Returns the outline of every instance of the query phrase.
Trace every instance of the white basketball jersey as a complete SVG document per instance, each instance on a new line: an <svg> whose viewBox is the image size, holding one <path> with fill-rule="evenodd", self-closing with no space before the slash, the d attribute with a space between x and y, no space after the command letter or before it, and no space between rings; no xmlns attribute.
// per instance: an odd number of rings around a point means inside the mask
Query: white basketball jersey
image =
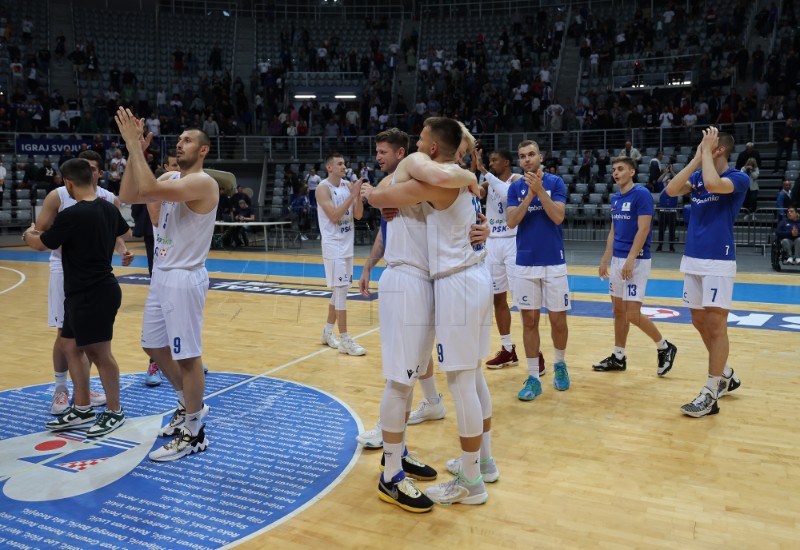
<svg viewBox="0 0 800 550"><path fill-rule="evenodd" d="M322 208L318 206L317 211L322 243L322 254L324 259L335 259L352 257L354 253L354 236L353 207L351 206L337 223L332 222ZM330 191L334 208L338 208L350 198L351 192L343 180L337 187L326 179L318 185L327 187Z"/></svg>
<svg viewBox="0 0 800 550"><path fill-rule="evenodd" d="M423 207L426 214L428 253L430 265L430 275L434 278L441 278L460 271L481 261L485 255L485 248L483 244L473 247L470 243L469 233L472 225L477 221L477 214L480 210L480 204L477 198L466 188L461 188L455 201L447 208L443 210L437 210L425 202Z"/></svg>
<svg viewBox="0 0 800 550"><path fill-rule="evenodd" d="M61 186L56 188L60 201L58 212L77 204L77 201L69 195L66 186ZM62 254L60 246L59 248L51 251L49 262L51 272L63 272L62 261ZM115 195L109 191L100 187L96 187L96 196L113 204L115 199Z"/></svg>
<svg viewBox="0 0 800 550"><path fill-rule="evenodd" d="M510 229L507 225L506 218L506 214L508 190L514 175L504 182L492 174L487 172L485 179L489 183L486 204L486 215L488 219L490 230L489 238L496 238L515 237L517 232L517 228Z"/></svg>
<svg viewBox="0 0 800 550"><path fill-rule="evenodd" d="M387 223L384 260L387 265L395 267L399 265L409 265L418 269L428 275L430 270L429 266L427 236L427 225L422 204L399 208L399 214L393 219ZM391 185L395 185L395 176L393 175Z"/></svg>
<svg viewBox="0 0 800 550"><path fill-rule="evenodd" d="M158 225L155 229L154 260L154 267L164 270L179 269L185 269L189 270L203 267L210 248L216 215L216 209L212 209L209 213L201 214L194 212L183 202L162 201ZM176 173L169 179L180 179L180 173Z"/></svg>

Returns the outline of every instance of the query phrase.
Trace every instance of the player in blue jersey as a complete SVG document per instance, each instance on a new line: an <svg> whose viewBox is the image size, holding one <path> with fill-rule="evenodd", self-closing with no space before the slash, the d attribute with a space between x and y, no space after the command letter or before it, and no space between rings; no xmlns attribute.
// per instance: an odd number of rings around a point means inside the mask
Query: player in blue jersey
<svg viewBox="0 0 800 550"><path fill-rule="evenodd" d="M625 348L631 322L638 327L657 344L657 374L663 377L672 367L678 348L663 338L658 329L647 316L641 314L641 308L651 267L650 243L654 201L648 190L634 183L636 165L630 157L618 157L612 160L613 177L620 190L611 198L611 214L612 222L605 251L599 267L599 274L602 279L609 279L609 292L613 303L615 344L610 356L593 365L594 371L625 371L627 364Z"/></svg>
<svg viewBox="0 0 800 550"><path fill-rule="evenodd" d="M727 333L727 319L731 304L736 267L735 246L733 232L734 221L744 201L749 185L749 177L741 171L729 168L728 159L734 147L734 140L731 135L719 132L717 128L711 127L703 131L703 138L693 159L669 182L666 191L671 197L691 193L691 215L687 232L687 242L680 269L684 274L683 301L691 308L692 322L700 334L709 354L708 375L707 383L693 401L682 406L682 412L694 418L719 413L717 399L740 387L741 382L727 363L729 352L729 341Z"/></svg>
<svg viewBox="0 0 800 550"><path fill-rule="evenodd" d="M523 178L512 182L508 192L506 221L509 228L518 228L516 239L517 249L513 296L515 304L521 311L523 324L523 338L529 375L518 395L519 400L530 401L543 392L540 381L538 355L540 350L539 319L534 313L543 307L547 307L551 328L551 335L555 349L554 366L554 387L558 390L567 390L570 384L565 358L568 336L567 311L571 308L561 224L565 217L566 187L562 177L542 172L540 151L537 142L523 141L518 146L519 162L525 173Z"/></svg>

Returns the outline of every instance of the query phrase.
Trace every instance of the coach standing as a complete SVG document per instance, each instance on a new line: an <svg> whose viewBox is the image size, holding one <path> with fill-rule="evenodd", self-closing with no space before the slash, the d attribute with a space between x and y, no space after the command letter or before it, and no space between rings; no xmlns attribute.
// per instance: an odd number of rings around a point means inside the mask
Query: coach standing
<svg viewBox="0 0 800 550"><path fill-rule="evenodd" d="M131 231L114 204L98 199L92 184L92 167L86 159L71 159L61 166L62 176L70 196L78 202L74 206L59 212L50 228L40 233L32 226L22 235L25 243L38 250L62 248L64 277L65 309L62 335L65 340L68 365L74 386L74 403L64 414L45 426L51 430L61 430L90 425L87 437L105 436L123 424L124 416L120 402L119 368L111 350L114 320L121 303L121 290L112 270L111 261L117 236L129 238ZM107 396L106 410L96 419L89 400L89 371L84 364L82 350L97 367Z"/></svg>

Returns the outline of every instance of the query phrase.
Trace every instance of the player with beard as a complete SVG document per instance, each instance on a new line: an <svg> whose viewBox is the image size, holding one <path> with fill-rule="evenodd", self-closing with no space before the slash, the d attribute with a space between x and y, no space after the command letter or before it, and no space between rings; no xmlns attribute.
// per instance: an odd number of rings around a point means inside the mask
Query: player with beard
<svg viewBox="0 0 800 550"><path fill-rule="evenodd" d="M214 179L203 171L203 163L210 150L210 138L199 129L187 129L180 136L175 149L180 172L168 172L156 179L146 162L143 151L147 141L143 135L144 119L136 119L129 109L119 108L115 118L130 155L121 185L120 199L128 203L150 203L160 201L161 206L155 235L154 268L143 317L142 346L146 354L155 360L177 392L178 406L170 422L159 433L173 439L149 454L152 461L171 461L206 449L208 442L202 421L210 409L203 402L205 380L201 355L203 311L209 284L205 263L210 247L219 196L218 185Z"/></svg>

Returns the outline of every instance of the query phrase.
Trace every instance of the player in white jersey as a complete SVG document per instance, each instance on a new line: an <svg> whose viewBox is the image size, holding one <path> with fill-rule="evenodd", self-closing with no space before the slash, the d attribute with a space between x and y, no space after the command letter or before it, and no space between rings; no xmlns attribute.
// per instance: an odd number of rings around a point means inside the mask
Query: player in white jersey
<svg viewBox="0 0 800 550"><path fill-rule="evenodd" d="M520 164L525 173L523 178L512 183L508 191L507 223L510 228L518 227L514 300L522 315L523 335L529 373L518 395L519 400L530 401L542 393L538 364L538 355L540 351L539 322L533 311L547 307L554 349L554 387L560 391L568 390L570 383L565 359L568 336L567 311L571 308L561 225L565 216L566 189L563 179L555 175L542 172L540 151L537 142L523 141L517 146Z"/></svg>
<svg viewBox="0 0 800 550"><path fill-rule="evenodd" d="M321 341L341 353L356 356L364 355L367 351L348 335L346 305L347 292L352 283L353 273L354 231L354 220L361 219L363 212L363 202L361 198L362 179L353 184L345 179L346 165L343 156L337 153L330 153L325 160L327 178L319 183L316 194L318 206L317 213L321 237L323 259L327 285L333 291L329 305L328 314ZM333 327L337 322L341 337L337 340L333 334Z"/></svg>
<svg viewBox="0 0 800 550"><path fill-rule="evenodd" d="M50 277L48 291L48 326L57 328L57 333L53 348L53 360L55 384L54 394L50 409L51 414L60 415L69 408L69 394L67 386L67 378L68 370L67 359L69 341L62 338L62 332L64 312L64 282L60 248L50 253ZM50 192L43 202L42 208L37 217L35 226L37 231L43 232L49 229L58 213L76 203L75 199L70 197L65 186L61 186ZM88 150L80 153L79 157L87 160L92 168L92 184L98 197L119 206L119 202L112 192L97 186L103 174L104 161L98 153ZM116 244L116 250L122 257L122 264L127 267L135 257L128 250L123 239L119 238ZM104 394L90 389L90 403L97 408L106 404L106 398ZM87 370L91 367L87 361Z"/></svg>
<svg viewBox="0 0 800 550"><path fill-rule="evenodd" d="M664 376L672 368L678 348L664 339L656 326L641 310L651 266L650 248L652 219L654 210L652 196L646 188L636 185L633 179L636 172L636 165L630 157L620 156L612 160L612 175L620 190L611 197L611 224L605 251L600 262L599 273L601 279L609 279L609 290L613 306L615 343L612 355L592 365L595 371L625 371L627 366L625 350L630 324L634 324L657 344L657 375Z"/></svg>
<svg viewBox="0 0 800 550"><path fill-rule="evenodd" d="M469 232L479 213L479 203L465 188L449 189L425 184L422 178L416 178L371 192L370 202L377 207L397 206L403 208L421 204L426 214L425 238L430 276L434 279L435 313L432 320L438 341L436 349L441 369L447 373L448 383L455 400L463 456L448 463L458 473L454 480L428 489L427 495L433 502L448 503L481 504L488 498L481 473L482 442L489 431L484 429L491 420L491 399L480 366L481 357L488 353L491 321L491 285L488 271L483 264L484 251L482 244L476 251L470 243ZM463 137L462 127L455 121L438 116L426 120L417 146L421 153L409 156L404 162L425 158L428 153L433 163L448 166L454 174L450 185L458 186L457 166L452 163ZM386 468L379 489L382 499L390 501L390 491L398 480L392 475L400 469L396 459L390 469L390 460L402 447L402 434L386 433L390 429L388 420L400 415L389 414L390 402L404 400L399 386L407 387L407 396L412 388L405 383L405 378L413 379L415 370L397 371L384 364L384 374L389 379L382 403ZM430 508L411 509L425 501L418 495L416 501L400 506L413 511L425 511ZM390 448L389 437L401 436L396 448ZM474 183L474 176L467 172L463 179L469 184ZM387 251L393 250L391 229ZM404 167L401 162L396 173L397 177ZM421 360L416 367L417 373L423 364ZM426 350L420 347L420 355Z"/></svg>
<svg viewBox="0 0 800 550"><path fill-rule="evenodd" d="M511 315L507 299L507 291L513 289L513 274L516 269L516 228L509 228L506 222L507 196L510 184L522 176L511 172L512 157L510 151L498 150L490 153L488 171L483 164L483 151L478 149L474 157L475 168L480 171L484 178L483 188L486 200L486 212L490 228L486 262L492 276L493 283L495 320L500 334L502 347L493 358L485 362L489 369L498 369L519 364L516 351L511 338ZM545 371L544 355L540 352L538 357L539 376L543 375ZM538 317L538 310L533 313Z"/></svg>
<svg viewBox="0 0 800 550"><path fill-rule="evenodd" d="M157 180L147 164L143 152L148 140L143 137L143 120L135 118L129 109L119 108L115 119L129 151L128 165L121 182L120 198L127 204L161 202L155 237L154 268L144 312L142 335L142 347L149 357L153 358L177 392L178 406L170 422L161 430L160 435L174 438L149 454L152 461L170 461L205 450L208 444L202 421L209 409L203 402L205 379L202 360L202 323L204 306L209 284L205 263L210 246L219 196L219 188L215 180L203 171L203 162L210 149L210 139L199 129L187 129L180 136L175 150L181 172L167 172Z"/></svg>
<svg viewBox="0 0 800 550"><path fill-rule="evenodd" d="M728 159L734 147L734 138L726 133L721 133L713 126L703 131L703 138L693 159L670 181L665 190L671 196L691 194L691 212L684 255L681 262L681 270L684 274L683 301L690 308L693 324L700 334L709 354L707 383L693 401L682 406L682 412L695 418L719 413L717 399L738 388L741 382L727 363L729 348L727 329L728 314L731 307L736 266L735 245L733 234L734 221L744 201L749 185L749 175L728 166Z"/></svg>

